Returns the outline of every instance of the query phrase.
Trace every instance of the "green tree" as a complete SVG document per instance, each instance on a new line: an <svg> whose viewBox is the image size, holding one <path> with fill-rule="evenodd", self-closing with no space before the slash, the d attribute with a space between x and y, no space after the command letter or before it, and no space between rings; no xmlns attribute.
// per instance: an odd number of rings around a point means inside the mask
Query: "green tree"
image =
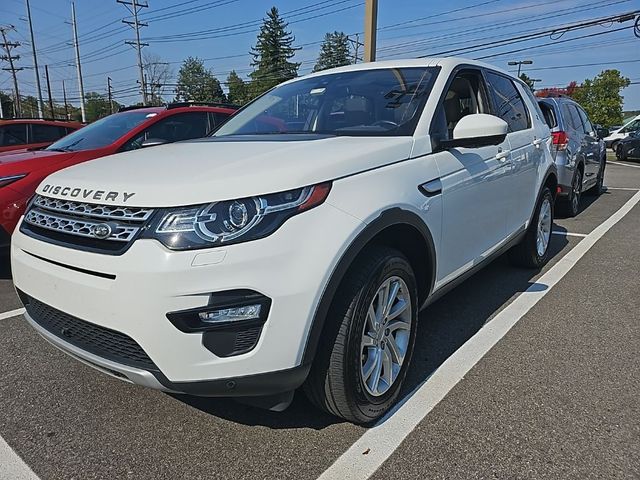
<svg viewBox="0 0 640 480"><path fill-rule="evenodd" d="M335 31L332 33L327 33L322 44L318 58L313 70L315 72L331 68L347 65L352 63L351 58L348 36L342 32Z"/></svg>
<svg viewBox="0 0 640 480"><path fill-rule="evenodd" d="M528 85L533 92L535 84L533 80L527 74L523 72L524 73L521 73L519 78Z"/></svg>
<svg viewBox="0 0 640 480"><path fill-rule="evenodd" d="M287 30L288 25L279 15L277 7L272 7L263 21L257 40L256 46L252 48L253 61L251 65L255 69L250 75L251 79L250 94L254 97L259 95L276 85L282 82L296 77L300 63L290 61L294 56L297 49L292 46L296 38Z"/></svg>
<svg viewBox="0 0 640 480"><path fill-rule="evenodd" d="M621 124L623 119L622 111L623 103L623 97L620 92L624 88L631 84L629 79L621 75L620 71L613 69L609 69L603 71L593 79L587 79L572 92L571 96L585 109L593 123L608 126Z"/></svg>
<svg viewBox="0 0 640 480"><path fill-rule="evenodd" d="M94 92L85 93L85 108L86 118L89 123L110 114L110 107L107 96ZM118 107L114 105L116 112Z"/></svg>
<svg viewBox="0 0 640 480"><path fill-rule="evenodd" d="M175 100L180 101L211 102L226 102L226 97L217 78L214 75L211 70L205 68L203 61L196 57L189 56L183 63L179 71L178 76L177 86L175 90L176 95Z"/></svg>
<svg viewBox="0 0 640 480"><path fill-rule="evenodd" d="M249 99L248 87L246 83L241 79L233 69L229 74L226 81L228 89L228 101L233 104L242 105L246 103Z"/></svg>

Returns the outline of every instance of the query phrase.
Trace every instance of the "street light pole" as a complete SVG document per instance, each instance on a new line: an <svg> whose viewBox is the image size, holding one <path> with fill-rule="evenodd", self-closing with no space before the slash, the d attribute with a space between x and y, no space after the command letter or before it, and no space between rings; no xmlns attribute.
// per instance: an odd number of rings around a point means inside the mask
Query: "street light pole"
<svg viewBox="0 0 640 480"><path fill-rule="evenodd" d="M533 60L523 60L521 61L512 61L508 62L509 67L510 66L518 66L517 76L520 77L521 71L521 66L524 65L529 65L533 64Z"/></svg>

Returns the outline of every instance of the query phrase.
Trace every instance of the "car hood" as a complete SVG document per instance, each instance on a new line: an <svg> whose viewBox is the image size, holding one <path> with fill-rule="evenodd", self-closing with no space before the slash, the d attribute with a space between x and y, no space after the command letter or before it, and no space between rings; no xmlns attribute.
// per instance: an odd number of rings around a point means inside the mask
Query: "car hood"
<svg viewBox="0 0 640 480"><path fill-rule="evenodd" d="M77 153L73 152L58 152L39 150L37 151L23 151L14 153L10 152L0 155L0 175L4 176L16 174L23 174L33 172L45 167L51 166L54 163L70 159Z"/></svg>
<svg viewBox="0 0 640 480"><path fill-rule="evenodd" d="M61 170L49 176L39 186L36 192L57 198L68 198L94 203L109 203L131 206L158 207L197 204L239 198L288 190L339 178L409 158L413 143L412 137L366 137L278 135L271 139L263 136L213 138L161 146L108 156Z"/></svg>

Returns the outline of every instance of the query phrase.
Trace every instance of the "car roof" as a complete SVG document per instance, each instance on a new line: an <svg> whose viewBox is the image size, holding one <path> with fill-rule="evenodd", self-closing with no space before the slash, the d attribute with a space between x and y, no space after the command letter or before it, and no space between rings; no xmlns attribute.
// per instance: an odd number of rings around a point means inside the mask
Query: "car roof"
<svg viewBox="0 0 640 480"><path fill-rule="evenodd" d="M516 80L520 80L510 73L494 65L479 61L460 57L423 57L425 58L399 59L380 61L352 64L340 67L324 70L290 80L284 83L291 83L301 79L310 78L323 75L349 72L354 71L360 71L380 69L421 67L438 66L448 69L452 69L459 65L469 65L488 69L502 73Z"/></svg>
<svg viewBox="0 0 640 480"><path fill-rule="evenodd" d="M177 103L166 106L144 107L140 106L124 107L116 113L123 114L132 112L136 112L161 114L171 112L171 114L180 113L187 111L205 111L217 113L234 113L239 107L231 105L204 105L183 103Z"/></svg>

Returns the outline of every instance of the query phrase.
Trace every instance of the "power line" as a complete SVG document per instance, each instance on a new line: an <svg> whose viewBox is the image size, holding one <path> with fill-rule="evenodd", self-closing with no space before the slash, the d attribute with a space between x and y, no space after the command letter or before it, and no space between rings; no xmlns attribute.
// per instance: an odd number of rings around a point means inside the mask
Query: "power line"
<svg viewBox="0 0 640 480"><path fill-rule="evenodd" d="M14 60L19 60L21 56L11 54L12 50L20 46L20 42L9 42L7 39L7 32L16 29L11 25L7 26L0 26L0 31L3 41L1 45L7 54L0 56L0 59L8 61L10 68L2 68L2 70L11 71L14 85L14 102L15 116L18 117L21 115L21 106L18 82L16 72L23 69L14 66Z"/></svg>
<svg viewBox="0 0 640 480"><path fill-rule="evenodd" d="M141 43L140 38L140 26L148 26L148 24L140 22L138 18L139 12L144 8L148 8L148 4L135 0L115 0L119 3L124 5L131 13L135 21L124 20L123 18L122 22L129 25L134 29L136 37L136 41L124 41L127 44L136 46L137 56L140 80L140 85L143 105L147 106L146 80L145 81L141 50L142 46L148 46L148 43Z"/></svg>

